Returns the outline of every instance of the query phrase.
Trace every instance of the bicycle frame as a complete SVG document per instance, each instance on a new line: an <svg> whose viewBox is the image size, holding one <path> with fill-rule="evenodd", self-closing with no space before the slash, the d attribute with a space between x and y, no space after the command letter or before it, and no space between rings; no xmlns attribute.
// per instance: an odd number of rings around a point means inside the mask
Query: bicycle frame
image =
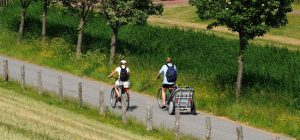
<svg viewBox="0 0 300 140"><path fill-rule="evenodd" d="M170 103L174 96L174 91L175 91L177 87L175 86L171 88L169 88L169 92L167 94L166 92L166 96L167 104L169 104Z"/></svg>

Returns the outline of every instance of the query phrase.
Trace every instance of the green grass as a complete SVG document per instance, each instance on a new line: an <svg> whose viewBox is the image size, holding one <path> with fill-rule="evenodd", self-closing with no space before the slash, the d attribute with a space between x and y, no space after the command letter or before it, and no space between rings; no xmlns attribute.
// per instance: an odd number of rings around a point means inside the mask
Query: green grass
<svg viewBox="0 0 300 140"><path fill-rule="evenodd" d="M94 119L90 119L83 115L72 112L68 110L57 107L48 101L47 103L30 98L18 93L0 88L0 109L2 113L0 115L0 133L5 135L0 136L1 139L93 139L97 138L108 139L134 139L138 140L147 139L151 139L151 137L138 135L126 130L121 129L117 127L103 123Z"/></svg>
<svg viewBox="0 0 300 140"><path fill-rule="evenodd" d="M237 69L238 40L226 39L191 30L182 30L174 28L159 28L161 27L145 26L127 26L121 29L119 36L120 41L117 50L117 60L120 60L124 55L129 64L132 74L132 89L150 95L155 95L162 81L155 81L154 78L167 56L172 56L179 70L179 79L178 84L193 86L196 90L197 107L202 110L233 119L242 121L251 125L300 138L299 116L300 112L300 98L299 94L300 88L300 52L277 48L269 45L263 47L250 45L245 54L245 69L241 103L235 105L234 92ZM111 30L106 25L104 20L97 14L87 25L84 34L83 50L84 54L81 60L76 61L74 53L77 37L78 19L68 15L68 12L55 6L49 10L48 39L45 43L40 37L41 22L39 18L41 5L35 4L30 6L26 23L24 40L19 44L15 42L18 25L18 10L14 5L0 11L0 31L0 53L20 59L66 71L82 76L85 76L113 84L113 80L106 78L112 69L116 67L117 63L113 66L108 65L108 59Z"/></svg>
<svg viewBox="0 0 300 140"><path fill-rule="evenodd" d="M300 10L300 3L298 4L293 4L293 10Z"/></svg>
<svg viewBox="0 0 300 140"><path fill-rule="evenodd" d="M175 22L181 21L179 22L195 23L208 24L212 21L208 20L200 20L197 14L196 13L196 7L192 6L168 6L170 7L165 7L165 8L164 12L162 16L156 16L156 18L160 18L165 19L172 20ZM267 33L270 35L282 36L296 39L300 39L300 15L290 14L288 14L288 16L289 24L288 24L284 27L283 27L276 29L272 29L271 32ZM299 5L293 5L293 9L296 10L300 9L299 8Z"/></svg>
<svg viewBox="0 0 300 140"><path fill-rule="evenodd" d="M269 33L270 34L279 36L283 36L291 38L300 39L300 15L290 14L288 16L289 24L288 24L284 27L276 29L272 29Z"/></svg>
<svg viewBox="0 0 300 140"><path fill-rule="evenodd" d="M39 95L34 88L28 87L24 89L20 88L20 84L11 80L9 83L0 82L0 104L1 108L0 123L0 132L5 135L0 136L1 139L44 139L93 139L101 137L107 139L173 139L174 137L172 130L159 129L155 128L150 132L148 132L143 124L132 118L131 117L126 125L122 124L121 118L122 117L111 112L107 108L106 115L99 115L96 107L85 105L81 107L78 101L66 98L61 101L59 99L56 95L50 93L46 93L43 95ZM181 139L196 139L194 137L182 135Z"/></svg>

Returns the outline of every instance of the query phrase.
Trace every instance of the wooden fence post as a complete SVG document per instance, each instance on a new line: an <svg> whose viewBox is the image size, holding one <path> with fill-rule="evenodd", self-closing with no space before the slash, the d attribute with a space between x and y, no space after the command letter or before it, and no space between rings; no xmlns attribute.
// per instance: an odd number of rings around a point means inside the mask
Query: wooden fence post
<svg viewBox="0 0 300 140"><path fill-rule="evenodd" d="M175 109L175 140L179 140L180 138L180 111L177 109Z"/></svg>
<svg viewBox="0 0 300 140"><path fill-rule="evenodd" d="M4 60L3 71L3 80L6 82L8 82L9 78L9 74L8 65L8 60Z"/></svg>
<svg viewBox="0 0 300 140"><path fill-rule="evenodd" d="M78 85L78 94L79 98L80 106L83 106L82 91L82 82L79 82Z"/></svg>
<svg viewBox="0 0 300 140"><path fill-rule="evenodd" d="M153 111L152 106L151 108L149 104L148 103L146 110L147 114L146 115L146 119L147 131L152 131L153 127Z"/></svg>
<svg viewBox="0 0 300 140"><path fill-rule="evenodd" d="M42 72L40 69L38 72L38 93L41 94L43 93L43 89L42 80Z"/></svg>
<svg viewBox="0 0 300 140"><path fill-rule="evenodd" d="M236 127L237 135L237 140L243 140L243 131L242 126L238 126L240 127Z"/></svg>
<svg viewBox="0 0 300 140"><path fill-rule="evenodd" d="M58 76L58 81L59 95L61 102L63 98L63 89L62 76Z"/></svg>
<svg viewBox="0 0 300 140"><path fill-rule="evenodd" d="M125 104L126 104L126 101L127 99L123 97L121 98L122 108L122 120L123 124L126 124L127 122L127 117L126 116L127 112L127 108Z"/></svg>
<svg viewBox="0 0 300 140"><path fill-rule="evenodd" d="M105 115L104 99L104 90L102 89L100 89L99 94L99 114L104 115Z"/></svg>
<svg viewBox="0 0 300 140"><path fill-rule="evenodd" d="M206 119L206 135L205 136L206 140L211 140L211 118L210 117L206 117L205 121Z"/></svg>
<svg viewBox="0 0 300 140"><path fill-rule="evenodd" d="M25 87L25 65L22 65L21 68L21 85L24 90Z"/></svg>

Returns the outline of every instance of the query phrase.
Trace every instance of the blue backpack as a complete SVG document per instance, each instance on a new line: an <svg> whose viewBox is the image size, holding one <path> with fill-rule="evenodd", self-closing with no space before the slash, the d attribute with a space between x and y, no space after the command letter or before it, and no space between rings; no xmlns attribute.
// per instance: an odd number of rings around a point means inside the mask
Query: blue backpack
<svg viewBox="0 0 300 140"><path fill-rule="evenodd" d="M174 67L174 65L170 66L166 65L168 68L167 72L166 73L166 77L168 82L176 82L177 78L177 73Z"/></svg>

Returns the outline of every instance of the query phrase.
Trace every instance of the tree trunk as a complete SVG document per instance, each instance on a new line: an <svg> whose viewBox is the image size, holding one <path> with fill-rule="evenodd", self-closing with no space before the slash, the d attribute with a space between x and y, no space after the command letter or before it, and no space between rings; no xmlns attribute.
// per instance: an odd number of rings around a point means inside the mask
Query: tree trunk
<svg viewBox="0 0 300 140"><path fill-rule="evenodd" d="M117 45L117 39L118 33L118 29L113 29L113 35L111 39L111 46L110 55L110 59L109 63L112 64L113 64L114 60L115 52Z"/></svg>
<svg viewBox="0 0 300 140"><path fill-rule="evenodd" d="M45 0L44 2L43 9L42 24L42 37L45 38L46 34L46 24L47 20L45 19L47 19L48 7L47 8L48 4L47 5L48 1L47 3L48 0Z"/></svg>
<svg viewBox="0 0 300 140"><path fill-rule="evenodd" d="M76 51L76 55L77 59L79 59L81 55L81 48L82 44L83 32L84 25L85 21L84 23L84 18L82 17L81 16L80 21L78 35L77 47Z"/></svg>
<svg viewBox="0 0 300 140"><path fill-rule="evenodd" d="M236 92L236 102L240 101L239 100L239 99L241 88L243 75L244 63L243 56L244 58L244 52L247 44L247 40L245 39L243 34L241 33L239 33L240 46L238 58L238 70L237 81L236 85L237 83Z"/></svg>
<svg viewBox="0 0 300 140"><path fill-rule="evenodd" d="M20 16L20 20L19 31L19 38L20 40L23 34L25 19L26 13L26 9L24 8L22 8Z"/></svg>

